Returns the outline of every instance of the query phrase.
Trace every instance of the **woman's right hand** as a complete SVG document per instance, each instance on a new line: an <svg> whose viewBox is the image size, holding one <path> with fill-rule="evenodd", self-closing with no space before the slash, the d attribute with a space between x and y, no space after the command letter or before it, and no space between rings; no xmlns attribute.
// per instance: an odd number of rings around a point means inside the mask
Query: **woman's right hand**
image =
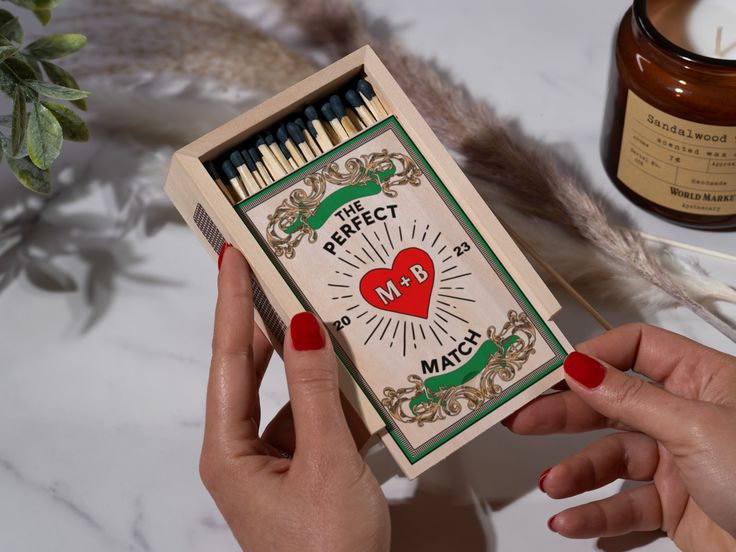
<svg viewBox="0 0 736 552"><path fill-rule="evenodd" d="M620 478L648 482L644 485L623 490L611 497L565 510L548 521L550 529L570 538L587 538L661 529L683 550L694 552L736 550L736 358L713 350L665 330L645 325L626 325L581 344L565 361L566 380L571 390L541 397L523 408L504 423L518 434L547 434L561 432L579 432L611 427L622 431L608 435L550 469L540 477L540 488L552 498L565 498L604 486ZM622 373L630 369L651 378L651 383Z"/></svg>

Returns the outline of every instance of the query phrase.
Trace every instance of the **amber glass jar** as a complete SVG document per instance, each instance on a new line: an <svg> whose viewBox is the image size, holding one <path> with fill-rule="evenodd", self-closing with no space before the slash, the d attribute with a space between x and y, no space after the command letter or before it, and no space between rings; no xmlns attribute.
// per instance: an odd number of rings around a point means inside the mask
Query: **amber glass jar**
<svg viewBox="0 0 736 552"><path fill-rule="evenodd" d="M617 35L611 69L608 101L602 139L602 155L606 171L619 190L639 206L679 224L704 229L736 229L736 60L718 59L694 53L670 41L660 32L662 15L676 4L693 3L686 0L635 0L633 7L625 14Z"/></svg>

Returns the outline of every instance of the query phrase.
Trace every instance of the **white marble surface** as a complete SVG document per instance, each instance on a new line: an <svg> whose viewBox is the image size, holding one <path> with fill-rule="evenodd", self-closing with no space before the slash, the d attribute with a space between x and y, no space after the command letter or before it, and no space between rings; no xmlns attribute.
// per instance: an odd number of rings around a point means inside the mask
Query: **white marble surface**
<svg viewBox="0 0 736 552"><path fill-rule="evenodd" d="M197 470L215 291L216 267L187 228L170 226L151 239L138 234L130 240L133 252L141 258L135 272L172 279L171 285L144 285L128 279L116 280L110 309L89 331L79 332L87 308L78 295L42 293L22 278L0 295L0 550L6 552L75 551L236 551L236 544L199 480ZM543 0L492 1L462 0L373 0L365 7L398 23L400 34L412 49L434 57L475 94L487 98L504 117L517 119L527 131L552 143L569 144L586 173L615 204L630 212L646 231L736 254L733 234L712 234L677 228L654 218L626 202L607 181L600 163L598 148L612 33L629 1ZM377 450L368 457L391 501L397 550L455 550L461 546L468 551L674 550L669 541L648 536L617 539L569 541L546 530L546 519L567 505L614 493L620 482L582 498L555 502L536 490L536 478L543 469L575 451L594 435L520 439L497 427L413 483L398 477L384 452ZM735 354L735 346L686 310L678 309L649 320ZM263 385L264 420L273 415L286 399L282 364L274 360ZM560 322L574 342L596 333L588 318L562 298L568 308ZM735 265L703 257L703 265L724 280L736 285ZM80 159L104 156L105 143L76 149ZM606 312L619 322L627 319L610 305ZM99 197L102 213L111 198ZM1 183L8 187L10 178L4 170Z"/></svg>

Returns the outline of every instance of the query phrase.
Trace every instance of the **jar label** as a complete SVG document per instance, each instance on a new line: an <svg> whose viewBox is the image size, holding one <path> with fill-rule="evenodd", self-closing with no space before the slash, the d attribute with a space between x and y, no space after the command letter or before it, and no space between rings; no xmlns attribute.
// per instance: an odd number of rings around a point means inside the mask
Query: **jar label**
<svg viewBox="0 0 736 552"><path fill-rule="evenodd" d="M673 116L650 105L630 90L628 96L619 163L617 176L626 186L639 195L664 207L682 212L715 216L736 214L736 127L699 124Z"/></svg>

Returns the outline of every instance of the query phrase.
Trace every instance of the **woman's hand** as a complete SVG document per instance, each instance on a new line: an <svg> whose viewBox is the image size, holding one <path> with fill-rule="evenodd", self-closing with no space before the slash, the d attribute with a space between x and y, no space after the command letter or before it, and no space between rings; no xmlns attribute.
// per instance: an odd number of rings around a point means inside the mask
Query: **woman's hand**
<svg viewBox="0 0 736 552"><path fill-rule="evenodd" d="M388 507L379 485L359 455L348 428L340 403L336 362L324 329L312 314L303 313L294 317L284 344L284 357L290 402L259 437L260 410L258 389L271 353L268 343L254 323L249 268L240 253L230 246L222 258L207 403L204 442L200 465L201 477L240 545L246 550L318 550L323 551L388 550L390 534Z"/></svg>
<svg viewBox="0 0 736 552"><path fill-rule="evenodd" d="M707 348L681 336L650 326L628 324L582 344L565 362L566 380L570 390L541 397L504 422L512 431L522 434L546 434L558 432L579 432L610 427L623 430L605 437L551 468L540 477L540 488L552 498L565 498L601 487L619 478L650 482L621 492L609 498L565 510L549 520L550 529L562 535L574 538L587 538L661 529L684 551L736 550L736 367L736 358ZM649 377L654 383L626 375L622 371L630 369Z"/></svg>

